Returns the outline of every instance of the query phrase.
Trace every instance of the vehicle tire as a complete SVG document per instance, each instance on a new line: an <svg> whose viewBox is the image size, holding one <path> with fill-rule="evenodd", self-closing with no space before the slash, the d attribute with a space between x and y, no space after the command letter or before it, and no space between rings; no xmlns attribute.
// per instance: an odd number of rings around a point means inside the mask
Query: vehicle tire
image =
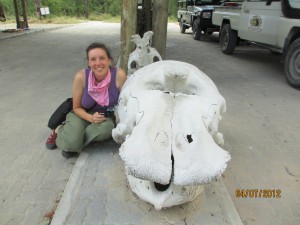
<svg viewBox="0 0 300 225"><path fill-rule="evenodd" d="M231 28L230 24L226 24L222 26L222 28L220 36L220 43L221 49L224 54L231 54L233 53L235 48L237 44L237 32L231 29Z"/></svg>
<svg viewBox="0 0 300 225"><path fill-rule="evenodd" d="M199 27L200 21L201 20L197 19L195 20L194 20L192 28L193 32L193 39L196 40L200 40L202 34L202 30L200 26Z"/></svg>
<svg viewBox="0 0 300 225"><path fill-rule="evenodd" d="M180 33L183 33L184 34L186 30L186 26L183 24L183 20L181 19L179 23L180 27Z"/></svg>
<svg viewBox="0 0 300 225"><path fill-rule="evenodd" d="M293 87L299 88L300 86L300 37L298 37L290 46L285 57L284 66L286 78L288 83Z"/></svg>

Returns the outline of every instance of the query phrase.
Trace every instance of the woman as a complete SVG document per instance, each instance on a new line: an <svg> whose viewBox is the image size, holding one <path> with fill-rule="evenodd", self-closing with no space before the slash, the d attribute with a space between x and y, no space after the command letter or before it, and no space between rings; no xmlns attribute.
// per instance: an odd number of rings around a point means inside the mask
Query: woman
<svg viewBox="0 0 300 225"><path fill-rule="evenodd" d="M111 132L114 127L114 118L107 115L107 112L113 109L117 104L120 91L127 77L125 73L122 69L114 67L110 67L112 60L111 54L108 48L103 43L92 43L86 50L88 64L88 68L79 71L75 76L72 89L73 105L73 111L67 114L66 123L53 130L47 141L46 146L49 149L54 149L57 147L62 150L62 155L66 158L77 156L85 146L94 141L103 141L111 137Z"/></svg>

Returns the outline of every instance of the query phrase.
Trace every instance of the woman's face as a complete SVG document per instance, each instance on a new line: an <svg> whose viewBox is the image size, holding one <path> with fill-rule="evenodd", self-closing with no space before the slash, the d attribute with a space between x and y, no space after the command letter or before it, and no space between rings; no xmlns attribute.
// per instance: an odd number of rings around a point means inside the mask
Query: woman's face
<svg viewBox="0 0 300 225"><path fill-rule="evenodd" d="M109 59L107 54L105 50L101 48L97 48L90 50L88 53L88 64L94 74L96 79L99 81L103 80L106 76L108 72L111 59Z"/></svg>

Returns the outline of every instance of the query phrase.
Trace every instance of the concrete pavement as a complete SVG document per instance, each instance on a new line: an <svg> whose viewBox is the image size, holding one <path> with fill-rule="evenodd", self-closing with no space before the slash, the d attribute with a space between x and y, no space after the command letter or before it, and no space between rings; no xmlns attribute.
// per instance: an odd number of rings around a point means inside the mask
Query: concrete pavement
<svg viewBox="0 0 300 225"><path fill-rule="evenodd" d="M75 26L68 26L63 29L58 29L54 25L49 25L50 32L39 32L48 30L44 24L29 35L20 35L15 38L0 39L0 56L1 102L0 106L1 120L0 140L1 146L0 150L1 156L0 194L1 198L0 213L0 224L49 224L52 215L55 210L71 174L76 159L65 160L59 151L48 151L45 147L45 143L50 131L47 127L47 120L58 104L71 95L71 88L73 77L78 70L86 66L85 48L93 41L102 41L108 43L112 50L113 56L118 56L119 43L119 23L106 25L102 23L88 23ZM10 33L11 37L15 37L15 33ZM108 28L112 31L106 33Z"/></svg>
<svg viewBox="0 0 300 225"><path fill-rule="evenodd" d="M211 184L205 186L205 190L203 194L190 203L167 209L156 211L152 205L141 200L133 194L127 182L124 169L124 164L118 154L118 150L119 146L112 140L103 143L101 146L92 146L87 148L85 152L81 153L77 161L70 178L51 225L83 225L110 224L117 225L121 224L144 225L162 225L175 224L179 225L192 224L201 224L205 225L214 224L243 225L221 179Z"/></svg>
<svg viewBox="0 0 300 225"><path fill-rule="evenodd" d="M152 209L150 205L135 198L127 187L123 188L126 184L122 163L118 157L116 144L107 141L101 152L97 146L91 146L77 159L64 160L58 150L48 151L44 145L49 132L46 126L47 120L59 102L70 96L71 82L76 71L85 66L84 48L92 41L102 41L109 44L116 59L119 54L119 38L120 24L110 24L93 22L56 30L21 36L17 38L0 40L0 78L1 82L0 97L1 128L0 135L1 170L0 179L0 225L21 224L50 224L47 218L58 207L52 224L59 224L64 220L68 224L230 224L240 224L239 217L245 225L264 224L300 225L299 192L299 150L300 142L296 135L300 132L299 119L300 106L299 91L291 88L285 83L280 57L271 55L265 50L244 46L236 50L234 56L224 56L220 51L216 36L204 38L199 42L192 40L191 34L180 34L178 25L170 23L168 31L167 58L188 62L196 66L211 77L227 101L227 112L223 117L220 129L225 137L225 149L231 153L232 159L223 179L207 187L203 196L193 203L169 210L158 212ZM236 189L243 190L281 190L281 198L235 197ZM237 210L238 215L230 201L232 200ZM102 204L105 198L107 208ZM110 166L111 170L102 170Z"/></svg>

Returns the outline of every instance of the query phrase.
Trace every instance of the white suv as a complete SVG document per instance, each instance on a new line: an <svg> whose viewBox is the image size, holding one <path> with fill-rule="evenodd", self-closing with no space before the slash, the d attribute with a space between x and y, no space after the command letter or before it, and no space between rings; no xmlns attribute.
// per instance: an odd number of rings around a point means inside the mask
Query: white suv
<svg viewBox="0 0 300 225"><path fill-rule="evenodd" d="M213 24L220 26L220 43L223 54L232 54L239 41L244 40L249 41L258 45L269 49L273 53L283 53L284 59L284 66L287 80L290 85L294 87L300 87L300 0L245 0L237 7L216 7L212 17Z"/></svg>

